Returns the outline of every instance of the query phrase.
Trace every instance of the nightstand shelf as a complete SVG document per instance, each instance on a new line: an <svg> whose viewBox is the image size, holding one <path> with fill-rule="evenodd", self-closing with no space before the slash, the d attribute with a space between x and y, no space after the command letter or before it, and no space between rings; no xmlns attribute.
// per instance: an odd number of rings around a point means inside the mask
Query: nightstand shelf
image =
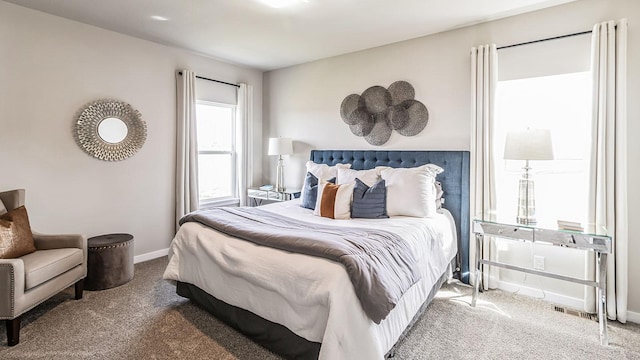
<svg viewBox="0 0 640 360"><path fill-rule="evenodd" d="M600 332L600 341L602 345L608 345L606 307L606 289L607 255L612 252L612 240L603 229L589 233L567 230L550 229L533 225L525 225L479 220L473 220L473 231L476 237L476 255L475 259L476 269L475 286L471 306L475 307L482 277L482 265L489 265L538 275L595 287L597 290L598 316ZM537 243L544 243L557 246L593 251L596 256L596 272L598 276L596 281L581 279L494 261L488 260L482 258L485 235L499 238Z"/></svg>
<svg viewBox="0 0 640 360"><path fill-rule="evenodd" d="M256 188L249 188L247 194L251 206L257 206L261 205L265 202L279 202L292 200L300 197L300 190L287 190L283 191L269 190L263 190Z"/></svg>

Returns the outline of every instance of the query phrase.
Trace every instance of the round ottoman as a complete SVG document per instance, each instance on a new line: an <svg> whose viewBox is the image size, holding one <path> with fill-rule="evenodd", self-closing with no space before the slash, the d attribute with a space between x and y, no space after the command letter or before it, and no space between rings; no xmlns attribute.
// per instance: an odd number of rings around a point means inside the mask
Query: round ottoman
<svg viewBox="0 0 640 360"><path fill-rule="evenodd" d="M108 234L89 238L88 241L88 253L87 276L85 280L85 289L90 290L101 290L116 287L124 284L130 281L134 277L133 254L133 236L129 234Z"/></svg>

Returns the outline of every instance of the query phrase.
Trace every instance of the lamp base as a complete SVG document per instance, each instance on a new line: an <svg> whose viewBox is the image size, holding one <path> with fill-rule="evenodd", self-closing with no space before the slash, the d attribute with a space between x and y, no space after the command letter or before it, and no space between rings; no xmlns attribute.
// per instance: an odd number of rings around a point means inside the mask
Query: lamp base
<svg viewBox="0 0 640 360"><path fill-rule="evenodd" d="M536 225L537 223L537 219L528 217L519 217L519 215L516 219L517 224L526 225Z"/></svg>
<svg viewBox="0 0 640 360"><path fill-rule="evenodd" d="M518 210L516 221L518 224L529 225L534 225L538 222L535 216L535 196L533 175L530 172L531 169L528 165L528 160L527 163L523 169L523 173L519 183Z"/></svg>
<svg viewBox="0 0 640 360"><path fill-rule="evenodd" d="M275 190L279 192L282 192L286 190L285 185L284 187L283 172L283 160L281 155L280 154L278 161L277 169L276 182Z"/></svg>

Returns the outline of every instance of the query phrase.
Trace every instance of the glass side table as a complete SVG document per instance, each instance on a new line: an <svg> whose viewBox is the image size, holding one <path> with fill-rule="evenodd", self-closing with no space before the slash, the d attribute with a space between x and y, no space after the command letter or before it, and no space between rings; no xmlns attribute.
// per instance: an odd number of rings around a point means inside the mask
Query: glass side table
<svg viewBox="0 0 640 360"><path fill-rule="evenodd" d="M476 239L476 252L475 259L476 267L475 286L470 306L475 307L482 277L482 265L489 265L538 275L595 287L597 291L598 313L600 340L601 345L608 345L606 307L606 289L607 255L612 253L612 238L607 234L605 229L589 232L582 232L567 230L552 229L534 225L513 224L506 222L498 222L482 220L474 220L473 229ZM581 249L594 252L597 260L596 267L597 280L595 281L561 275L544 271L488 260L482 258L485 235L500 238L538 243L545 243L557 246Z"/></svg>
<svg viewBox="0 0 640 360"><path fill-rule="evenodd" d="M279 202L292 200L300 197L300 190L287 190L283 191L269 190L263 190L256 188L251 188L247 190L247 195L252 206L257 206L262 205L264 201L273 202Z"/></svg>

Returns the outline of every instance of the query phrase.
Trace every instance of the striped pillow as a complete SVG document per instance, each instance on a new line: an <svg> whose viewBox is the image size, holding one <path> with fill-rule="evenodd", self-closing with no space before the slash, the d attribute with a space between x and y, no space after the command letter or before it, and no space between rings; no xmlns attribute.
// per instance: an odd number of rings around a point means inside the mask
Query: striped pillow
<svg viewBox="0 0 640 360"><path fill-rule="evenodd" d="M350 219L351 215L351 200L353 193L354 184L346 184L338 185L326 182L323 182L318 188L318 197L316 206L314 211L314 215L335 219Z"/></svg>
<svg viewBox="0 0 640 360"><path fill-rule="evenodd" d="M369 187L364 182L357 178L356 177L353 195L353 200L351 214L351 218L388 218L386 207L386 191L385 180L382 180Z"/></svg>

